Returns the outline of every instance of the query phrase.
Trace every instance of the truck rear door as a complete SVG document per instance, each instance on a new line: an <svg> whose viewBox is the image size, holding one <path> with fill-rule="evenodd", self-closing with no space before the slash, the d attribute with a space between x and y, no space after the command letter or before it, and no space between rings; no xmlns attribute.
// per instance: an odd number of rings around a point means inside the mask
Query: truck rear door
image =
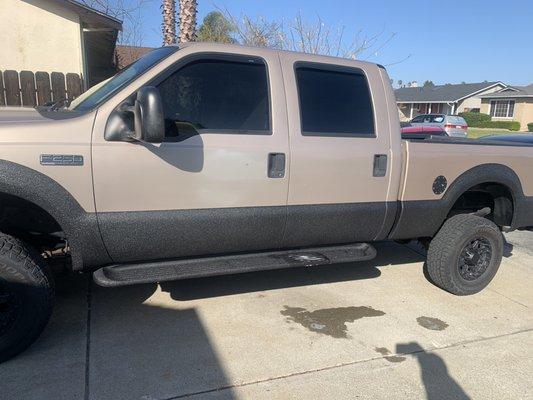
<svg viewBox="0 0 533 400"><path fill-rule="evenodd" d="M387 99L388 93L378 66L354 61L286 53L280 54L286 91L290 147L290 172L288 202L288 216L284 239L285 246L301 246L374 240L385 236L394 217L397 192L389 193L391 179L399 180L399 176L391 177L391 130Z"/></svg>

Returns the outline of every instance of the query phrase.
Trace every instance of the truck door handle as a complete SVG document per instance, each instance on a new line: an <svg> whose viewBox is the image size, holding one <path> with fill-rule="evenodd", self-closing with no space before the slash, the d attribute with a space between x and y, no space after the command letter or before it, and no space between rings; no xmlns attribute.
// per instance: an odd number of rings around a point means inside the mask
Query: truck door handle
<svg viewBox="0 0 533 400"><path fill-rule="evenodd" d="M382 177L386 175L387 167L387 155L383 154L376 154L375 156L374 154L373 171L373 176L376 177Z"/></svg>
<svg viewBox="0 0 533 400"><path fill-rule="evenodd" d="M268 178L283 178L285 174L285 153L269 153L268 158Z"/></svg>

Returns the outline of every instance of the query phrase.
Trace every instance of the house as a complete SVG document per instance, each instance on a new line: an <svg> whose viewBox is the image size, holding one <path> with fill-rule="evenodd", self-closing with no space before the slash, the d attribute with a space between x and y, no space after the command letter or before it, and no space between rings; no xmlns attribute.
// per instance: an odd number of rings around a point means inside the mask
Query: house
<svg viewBox="0 0 533 400"><path fill-rule="evenodd" d="M73 0L0 0L0 36L4 45L0 54L0 72L14 71L18 73L22 71L63 74L78 74L85 89L106 78L115 72L113 62L115 46L118 33L122 28L121 21Z"/></svg>
<svg viewBox="0 0 533 400"><path fill-rule="evenodd" d="M520 130L527 131L527 123L533 123L533 84L526 86L509 86L494 93L486 94L481 96L481 106L480 113L490 114L492 121L518 121L520 124Z"/></svg>
<svg viewBox="0 0 533 400"><path fill-rule="evenodd" d="M498 91L508 86L501 82L482 82L480 83L473 83L451 84L432 86L399 88L395 90L396 99L401 120L404 121L410 120L417 115L429 113L457 114L460 112L479 110L481 106L481 96L489 93Z"/></svg>

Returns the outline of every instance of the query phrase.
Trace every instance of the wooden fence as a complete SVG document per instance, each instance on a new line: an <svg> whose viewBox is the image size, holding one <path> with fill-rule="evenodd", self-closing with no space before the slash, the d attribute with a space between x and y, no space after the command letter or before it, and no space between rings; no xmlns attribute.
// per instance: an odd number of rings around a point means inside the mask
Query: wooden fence
<svg viewBox="0 0 533 400"><path fill-rule="evenodd" d="M83 91L83 85L80 75L73 73L64 74L59 72L53 72L49 73L40 71L35 73L28 71L23 71L19 72L12 70L0 71L0 106L26 106L31 107L57 101L66 98L71 100L80 95Z"/></svg>

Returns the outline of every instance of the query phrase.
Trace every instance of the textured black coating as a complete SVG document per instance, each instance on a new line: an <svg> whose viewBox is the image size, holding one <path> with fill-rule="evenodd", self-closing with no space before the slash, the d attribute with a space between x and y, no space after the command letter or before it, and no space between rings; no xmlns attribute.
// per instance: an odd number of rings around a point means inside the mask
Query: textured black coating
<svg viewBox="0 0 533 400"><path fill-rule="evenodd" d="M96 283L102 286L120 286L143 283L157 282L199 277L236 273L241 273L262 270L296 267L313 266L369 260L376 256L376 251L371 245L364 243L358 243L349 245L271 252L231 255L180 260L110 266L104 267L94 272L93 276Z"/></svg>
<svg viewBox="0 0 533 400"><path fill-rule="evenodd" d="M142 261L221 254L337 244L374 240L381 230L385 218L386 202L376 203L333 204L290 206L229 208L131 212L98 213L99 221L104 241L114 262L125 262Z"/></svg>
<svg viewBox="0 0 533 400"><path fill-rule="evenodd" d="M387 202L373 202L371 203L351 203L289 206L287 222L283 243L283 247L310 246L316 246L329 244L350 243L361 241L374 241L380 232L385 219L387 208Z"/></svg>
<svg viewBox="0 0 533 400"><path fill-rule="evenodd" d="M277 207L253 207L154 211L99 213L99 222L104 241L114 262L125 262L167 259L239 252L247 252L277 248L281 248L281 242L286 215L286 206Z"/></svg>
<svg viewBox="0 0 533 400"><path fill-rule="evenodd" d="M443 175L439 175L441 176L436 177L433 183L432 188L434 194L441 194L446 190L447 184L447 180Z"/></svg>
<svg viewBox="0 0 533 400"><path fill-rule="evenodd" d="M19 164L4 160L0 160L0 192L16 196L26 200L40 207L50 214L58 223L65 233L70 245L72 258L72 266L74 270L81 270L84 265L88 267L101 265L111 262L106 251L99 233L96 214L92 213L87 213L65 188L48 176Z"/></svg>

